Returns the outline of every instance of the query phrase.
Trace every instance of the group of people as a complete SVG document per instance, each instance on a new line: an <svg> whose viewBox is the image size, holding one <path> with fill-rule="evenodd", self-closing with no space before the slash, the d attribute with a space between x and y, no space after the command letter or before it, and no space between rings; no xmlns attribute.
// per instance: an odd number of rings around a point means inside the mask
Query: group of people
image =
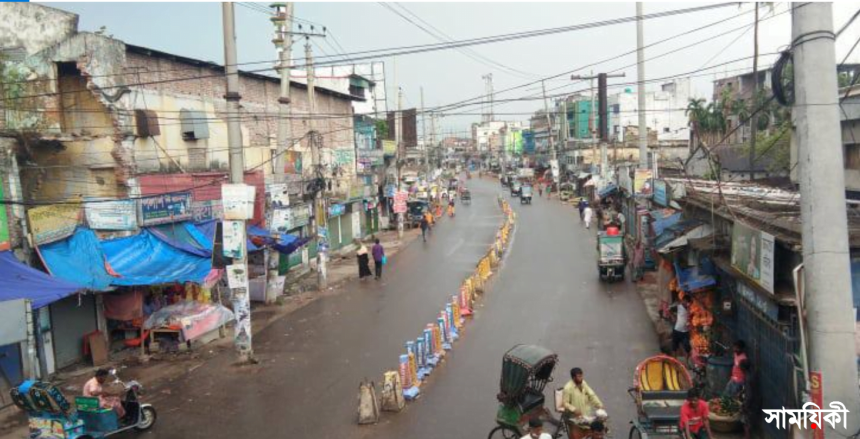
<svg viewBox="0 0 860 439"><path fill-rule="evenodd" d="M370 264L370 257L372 256L374 262L375 276L376 281L382 278L382 270L387 261L384 248L381 244L379 238L374 238L374 243L369 252L367 247L359 240L355 240L358 247L356 252L359 270L359 279L363 280L371 275Z"/></svg>
<svg viewBox="0 0 860 439"><path fill-rule="evenodd" d="M567 382L562 391L563 420L574 430L573 438L581 439L603 439L606 432L606 418L602 401L584 379L584 371L578 367L573 367L570 372L571 379ZM551 439L550 435L543 432L543 422L538 418L532 418L529 422L529 433L521 439Z"/></svg>

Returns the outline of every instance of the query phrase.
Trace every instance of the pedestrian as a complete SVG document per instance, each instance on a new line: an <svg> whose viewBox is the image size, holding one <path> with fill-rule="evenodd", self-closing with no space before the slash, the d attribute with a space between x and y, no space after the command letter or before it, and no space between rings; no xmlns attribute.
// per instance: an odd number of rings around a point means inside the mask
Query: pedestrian
<svg viewBox="0 0 860 439"><path fill-rule="evenodd" d="M382 268L386 261L386 258L383 246L380 244L380 240L377 237L374 241L375 243L371 251L372 255L374 259L375 267L375 279L379 280L382 276Z"/></svg>
<svg viewBox="0 0 860 439"><path fill-rule="evenodd" d="M547 433L543 433L543 421L537 417L532 417L534 418L529 419L529 429L527 434L520 439L550 439L553 437Z"/></svg>
<svg viewBox="0 0 860 439"><path fill-rule="evenodd" d="M622 212L618 212L616 216L616 221L615 221L619 228L621 233L624 234L625 230L625 227L626 219Z"/></svg>
<svg viewBox="0 0 860 439"><path fill-rule="evenodd" d="M689 356L691 350L689 330L689 310L692 304L692 298L690 294L684 294L681 301L677 306L676 322L673 328L672 337L672 350L676 357L685 356ZM683 349L684 355L679 355Z"/></svg>
<svg viewBox="0 0 860 439"><path fill-rule="evenodd" d="M727 383L722 396L733 398L737 396L740 393L746 378L744 370L741 367L741 363L747 360L746 347L744 340L737 340L733 345L733 365L730 379Z"/></svg>
<svg viewBox="0 0 860 439"><path fill-rule="evenodd" d="M590 206L586 206L583 212L583 216L585 224L587 229L590 229L590 224L592 220L594 212Z"/></svg>
<svg viewBox="0 0 860 439"><path fill-rule="evenodd" d="M368 249L361 241L357 240L356 241L358 248L356 252L359 270L359 279L363 281L365 277L371 276L371 271L369 265L369 260Z"/></svg>
<svg viewBox="0 0 860 439"><path fill-rule="evenodd" d="M426 242L426 235L429 228L429 222L426 216L427 215L423 216L422 217L420 224L422 235L423 242Z"/></svg>
<svg viewBox="0 0 860 439"><path fill-rule="evenodd" d="M686 433L686 438L691 439L707 439L713 437L709 421L709 411L708 404L699 397L698 390L692 389L688 391L686 402L682 405L680 413L680 426L682 433Z"/></svg>
<svg viewBox="0 0 860 439"><path fill-rule="evenodd" d="M644 247L641 241L638 241L634 249L631 269L632 271L632 277L634 282L638 282L642 278L644 274L644 266L645 254Z"/></svg>
<svg viewBox="0 0 860 439"><path fill-rule="evenodd" d="M540 184L538 185L539 197L542 197L543 191L543 184Z"/></svg>
<svg viewBox="0 0 860 439"><path fill-rule="evenodd" d="M743 387L740 394L741 404L740 419L744 429L744 439L750 439L752 427L757 415L760 411L759 407L758 392L756 388L756 383L752 370L752 366L749 360L744 360L739 364L744 373L745 379Z"/></svg>
<svg viewBox="0 0 860 439"><path fill-rule="evenodd" d="M584 211L588 204L583 196L579 201L578 206L579 213L581 222L582 221L584 221Z"/></svg>

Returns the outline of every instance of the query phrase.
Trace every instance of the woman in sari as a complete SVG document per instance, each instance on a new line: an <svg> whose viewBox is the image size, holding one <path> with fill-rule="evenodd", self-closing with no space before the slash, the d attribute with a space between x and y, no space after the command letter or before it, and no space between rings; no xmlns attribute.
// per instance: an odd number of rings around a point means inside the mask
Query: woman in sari
<svg viewBox="0 0 860 439"><path fill-rule="evenodd" d="M367 248L360 241L356 240L357 246L358 244L358 249L356 253L358 262L359 272L359 277L362 281L366 277L370 276L372 273L369 266L369 257Z"/></svg>

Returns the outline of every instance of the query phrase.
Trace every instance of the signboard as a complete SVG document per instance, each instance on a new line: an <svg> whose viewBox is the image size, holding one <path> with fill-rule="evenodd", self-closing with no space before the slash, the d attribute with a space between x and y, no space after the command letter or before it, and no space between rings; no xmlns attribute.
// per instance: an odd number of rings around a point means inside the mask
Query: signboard
<svg viewBox="0 0 860 439"><path fill-rule="evenodd" d="M255 187L243 184L225 184L221 186L222 194L222 200L224 211L224 218L230 220L248 220L253 218L255 195Z"/></svg>
<svg viewBox="0 0 860 439"><path fill-rule="evenodd" d="M228 282L228 287L232 289L239 289L243 288L247 291L249 287L249 282L246 267L242 264L233 264L226 267L227 278Z"/></svg>
<svg viewBox="0 0 860 439"><path fill-rule="evenodd" d="M284 172L287 174L302 174L302 153L298 151L287 151L284 155Z"/></svg>
<svg viewBox="0 0 860 439"><path fill-rule="evenodd" d="M278 184L270 184L266 186L266 192L268 199L270 208L277 208L288 207L290 202L289 197L288 185L284 183Z"/></svg>
<svg viewBox="0 0 860 439"><path fill-rule="evenodd" d="M245 246L245 230L243 221L223 221L223 256L234 259L238 259L243 258Z"/></svg>
<svg viewBox="0 0 860 439"><path fill-rule="evenodd" d="M753 281L769 292L773 294L774 236L752 228L739 222L735 222L733 227L732 234L731 265L745 275L748 279Z"/></svg>
<svg viewBox="0 0 860 439"><path fill-rule="evenodd" d="M146 226L185 221L192 219L192 214L191 210L192 198L191 192L176 193L160 195L142 198L139 202L139 208L140 226Z"/></svg>
<svg viewBox="0 0 860 439"><path fill-rule="evenodd" d="M357 210L352 213L352 223L353 239L359 239L362 237L361 228L361 224L360 220L361 212Z"/></svg>
<svg viewBox="0 0 860 439"><path fill-rule="evenodd" d="M329 206L328 211L329 218L330 217L336 217L342 215L345 211L345 205L341 204L336 204Z"/></svg>
<svg viewBox="0 0 860 439"><path fill-rule="evenodd" d="M766 297L761 293L759 293L747 286L742 282L736 282L738 293L757 309L773 321L778 321L778 305L774 302Z"/></svg>
<svg viewBox="0 0 860 439"><path fill-rule="evenodd" d="M137 227L137 218L134 200L99 201L88 199L89 202L85 204L85 215L88 226L92 229L97 230L135 230Z"/></svg>
<svg viewBox="0 0 860 439"><path fill-rule="evenodd" d="M623 190L628 194L633 194L633 180L630 176L629 169L630 168L624 167L619 170L618 178L619 186Z"/></svg>
<svg viewBox="0 0 860 439"><path fill-rule="evenodd" d="M394 198L393 211L398 214L403 213L407 211L408 192L404 191L399 191L395 193Z"/></svg>
<svg viewBox="0 0 860 439"><path fill-rule="evenodd" d="M549 162L552 173L554 183L559 181L559 167L558 160L550 160Z"/></svg>
<svg viewBox="0 0 860 439"><path fill-rule="evenodd" d="M669 201L668 197L667 186L666 182L663 180L653 180L653 202L661 206L667 206Z"/></svg>
<svg viewBox="0 0 860 439"><path fill-rule="evenodd" d="M0 346L19 343L27 340L27 331L28 327L27 320L27 306L26 299L11 299L13 300L0 301Z"/></svg>
<svg viewBox="0 0 860 439"><path fill-rule="evenodd" d="M653 192L651 187L652 171L651 169L635 169L635 175L633 184L634 194L639 195L649 195Z"/></svg>
<svg viewBox="0 0 860 439"><path fill-rule="evenodd" d="M73 234L80 220L81 207L80 204L57 204L59 205L42 206L33 208L27 211L29 221L32 234L36 244L43 244L59 240L67 237Z"/></svg>
<svg viewBox="0 0 860 439"><path fill-rule="evenodd" d="M337 166L351 166L355 161L355 149L332 149L333 163Z"/></svg>
<svg viewBox="0 0 860 439"><path fill-rule="evenodd" d="M822 408L824 407L823 398L823 390L822 373L819 371L810 371L809 374L810 402L814 403L817 407ZM813 439L824 439L824 433L823 422L819 422L818 424L813 424L812 428L813 430ZM823 419L819 419L819 421L823 421Z"/></svg>
<svg viewBox="0 0 860 439"><path fill-rule="evenodd" d="M206 201L192 201L192 218L194 222L202 222L212 220L219 220L223 219L223 205L221 200L210 200Z"/></svg>
<svg viewBox="0 0 860 439"><path fill-rule="evenodd" d="M8 225L8 221L6 205L0 205L0 250L10 250L10 239ZM2 182L0 182L0 200L5 200Z"/></svg>
<svg viewBox="0 0 860 439"><path fill-rule="evenodd" d="M383 140L382 142L384 155L393 156L396 154L397 146L395 141L393 140Z"/></svg>

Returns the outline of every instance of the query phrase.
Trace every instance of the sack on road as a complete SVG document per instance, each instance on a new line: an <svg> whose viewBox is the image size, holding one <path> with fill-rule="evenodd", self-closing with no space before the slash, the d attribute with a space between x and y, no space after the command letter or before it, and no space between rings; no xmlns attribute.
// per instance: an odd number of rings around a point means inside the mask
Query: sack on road
<svg viewBox="0 0 860 439"><path fill-rule="evenodd" d="M382 390L381 407L383 411L389 411L398 412L404 408L405 404L405 400L403 396L403 391L400 379L400 375L398 371L389 371L384 373Z"/></svg>
<svg viewBox="0 0 860 439"><path fill-rule="evenodd" d="M359 389L358 424L361 425L377 423L379 419L379 407L375 390L375 383L363 381L360 385Z"/></svg>

